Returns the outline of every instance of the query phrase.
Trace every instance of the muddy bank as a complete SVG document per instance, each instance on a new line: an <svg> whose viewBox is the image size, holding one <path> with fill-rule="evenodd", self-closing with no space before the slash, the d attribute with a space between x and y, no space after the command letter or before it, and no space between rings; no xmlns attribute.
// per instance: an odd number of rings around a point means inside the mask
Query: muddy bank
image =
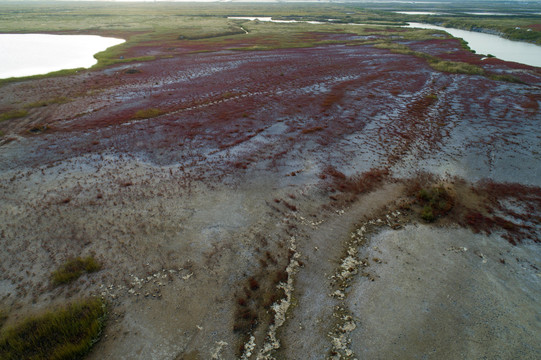
<svg viewBox="0 0 541 360"><path fill-rule="evenodd" d="M539 356L541 349L535 340L540 329L536 314L539 308L534 299L539 297L539 272L536 268L539 263L539 254L532 245L513 247L497 236L475 236L461 229L432 229L423 225L407 227L398 231L383 231L372 238L364 256L382 261L372 261L375 281L360 281L354 284L348 297L348 306L359 320L358 328L352 333L351 347L360 358L379 359L393 358L398 356L435 358L512 358L518 356L522 358L533 359Z"/></svg>

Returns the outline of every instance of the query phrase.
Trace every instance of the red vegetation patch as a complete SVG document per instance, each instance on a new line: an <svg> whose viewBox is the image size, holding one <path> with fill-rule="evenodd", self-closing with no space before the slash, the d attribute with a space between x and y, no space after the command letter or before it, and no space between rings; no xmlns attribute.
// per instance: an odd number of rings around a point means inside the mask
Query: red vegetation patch
<svg viewBox="0 0 541 360"><path fill-rule="evenodd" d="M537 23L538 24L533 24L526 26L526 27L536 31L541 31L541 24Z"/></svg>
<svg viewBox="0 0 541 360"><path fill-rule="evenodd" d="M541 95L537 94L527 94L526 97L520 104L522 107L528 110L534 111L538 111L539 109L539 104L541 101Z"/></svg>
<svg viewBox="0 0 541 360"><path fill-rule="evenodd" d="M307 128L302 130L301 132L304 134L308 134L324 130L324 127L322 126L315 126L313 127Z"/></svg>
<svg viewBox="0 0 541 360"><path fill-rule="evenodd" d="M525 126L531 126L538 108L538 98L527 96L523 88L498 86L490 79L436 72L420 57L393 53L367 45L351 46L328 44L313 48L281 49L266 51L214 51L237 47L257 45L259 40L249 37L219 41L178 41L143 45L140 52L170 52L171 58L158 58L153 61L116 65L67 77L51 78L11 84L0 89L0 107L7 106L11 93L24 94L25 98L38 100L46 92L49 97L64 96L74 101L29 110L29 118L39 119L53 128L35 138L41 142L33 156L19 157L17 164L40 164L86 154L101 156L105 152L141 156L159 164L179 165L181 187L197 180L212 182L251 169L287 176L290 183L298 183L299 166L309 158L320 169L332 164L339 169L350 165L352 159L364 153L374 166L391 166L412 153L421 158L438 154L456 127L491 132L490 136L476 141L517 141L508 135L510 127L516 134ZM434 53L457 52L458 41L443 39L439 41L412 41L407 44L416 50ZM358 179L337 176L331 171L319 175L336 183L335 190L342 190L349 195L369 189ZM7 138L18 125L19 132L27 130L16 122L4 121L0 125ZM307 33L299 36L320 39L347 37L351 34ZM528 71L535 84L541 82L541 77Z"/></svg>
<svg viewBox="0 0 541 360"><path fill-rule="evenodd" d="M369 192L380 186L384 181L389 179L390 173L388 169L384 168L374 168L361 174L348 177L334 167L330 166L323 171L325 178L328 174L331 178L331 185L338 190L344 193L349 193L357 195Z"/></svg>
<svg viewBox="0 0 541 360"><path fill-rule="evenodd" d="M248 278L240 283L240 289L236 292L235 299L235 310L233 327L233 331L240 335L239 347L236 354L239 358L244 351L244 345L250 337L259 326L266 326L274 321L275 312L272 308L273 304L278 302L285 297L285 291L277 286L280 282L287 282L288 278L285 262L290 260L290 254L284 254L273 256L269 251L265 251L264 257L259 258L260 271L255 275Z"/></svg>
<svg viewBox="0 0 541 360"><path fill-rule="evenodd" d="M505 231L503 237L508 240L511 244L516 245L526 239L530 239L537 243L541 241L539 225L541 222L541 201L541 188L514 183L497 183L490 180L485 180L473 187L474 191L485 199L484 209L478 210L471 210L465 214L461 224L469 227L475 232L481 232L489 234L497 230Z"/></svg>
<svg viewBox="0 0 541 360"><path fill-rule="evenodd" d="M287 202L288 201L282 200L282 202L288 209L292 211L296 211L298 210L296 206Z"/></svg>
<svg viewBox="0 0 541 360"><path fill-rule="evenodd" d="M444 134L442 129L445 125L444 113L442 112L438 117L434 118L429 114L432 107L437 101L438 97L434 94L429 94L419 97L408 104L405 111L399 118L399 119L388 127L380 129L381 134L380 137L390 138L394 140L394 148L388 158L389 164L394 164L402 158L420 138L424 139L431 148L431 150L436 150Z"/></svg>
<svg viewBox="0 0 541 360"><path fill-rule="evenodd" d="M411 199L402 205L402 211L412 210L419 214L421 218L429 222L442 218L440 223L445 225L456 223L477 233L491 234L497 231L503 232L502 237L512 245L516 245L527 239L537 242L541 242L541 188L514 183L498 183L491 180L484 180L472 185L459 178L444 180L428 173L419 173L416 177L406 180L406 194Z"/></svg>
<svg viewBox="0 0 541 360"><path fill-rule="evenodd" d="M322 102L322 107L323 111L324 111L328 110L331 106L341 100L344 95L345 88L342 86L338 87L335 87L330 93L325 96Z"/></svg>

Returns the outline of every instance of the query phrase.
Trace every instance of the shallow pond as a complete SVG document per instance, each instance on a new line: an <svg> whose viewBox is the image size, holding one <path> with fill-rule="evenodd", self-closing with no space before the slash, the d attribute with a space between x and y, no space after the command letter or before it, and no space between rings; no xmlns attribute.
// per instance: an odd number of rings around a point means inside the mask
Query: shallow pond
<svg viewBox="0 0 541 360"><path fill-rule="evenodd" d="M409 23L409 27L439 30L445 31L455 37L464 39L472 50L479 54L490 54L502 60L515 62L538 67L541 67L541 46L524 42L508 40L496 35L443 27L429 24L415 23Z"/></svg>
<svg viewBox="0 0 541 360"><path fill-rule="evenodd" d="M122 44L126 40L90 35L60 35L38 34L0 34L0 78L18 77L43 74L64 69L89 68L98 62L93 55L115 45Z"/></svg>
<svg viewBox="0 0 541 360"><path fill-rule="evenodd" d="M257 20L263 22L284 23L300 23L319 24L325 24L328 22L310 21L286 20L275 20L271 18L273 17L228 17L228 19L239 20L248 20L253 21Z"/></svg>
<svg viewBox="0 0 541 360"><path fill-rule="evenodd" d="M474 15L481 16L514 16L517 14L505 13L487 12L464 12L464 14Z"/></svg>
<svg viewBox="0 0 541 360"><path fill-rule="evenodd" d="M447 13L438 12L426 11L394 11L394 13L410 15L442 15Z"/></svg>

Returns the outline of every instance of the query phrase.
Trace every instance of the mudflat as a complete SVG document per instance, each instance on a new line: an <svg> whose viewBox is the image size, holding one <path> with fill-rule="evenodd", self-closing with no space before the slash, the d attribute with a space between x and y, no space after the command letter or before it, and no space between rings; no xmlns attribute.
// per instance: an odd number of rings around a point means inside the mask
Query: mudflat
<svg viewBox="0 0 541 360"><path fill-rule="evenodd" d="M540 134L541 69L474 55L452 38L398 39L403 30L371 29L373 36L400 40L400 46L366 43L367 39L350 32L303 32L303 41L318 41L317 46L255 49L262 40L238 35L218 43L183 39L164 44L144 43L129 50L132 57L155 56L153 60L121 63L69 75L4 83L0 88L0 109L8 113L31 103L23 116L0 122L0 267L0 303L9 311L8 326L27 314L80 297L99 296L108 303L109 315L103 336L90 353L89 359L243 359L540 358L540 283L541 149ZM75 256L93 256L103 267L64 286L51 286L51 272ZM448 72L434 66L434 59L470 65L483 71Z"/></svg>

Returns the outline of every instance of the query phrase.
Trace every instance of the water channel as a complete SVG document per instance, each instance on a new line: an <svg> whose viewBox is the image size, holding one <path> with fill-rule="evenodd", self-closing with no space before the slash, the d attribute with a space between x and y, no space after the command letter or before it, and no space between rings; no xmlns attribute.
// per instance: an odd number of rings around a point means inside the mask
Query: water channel
<svg viewBox="0 0 541 360"><path fill-rule="evenodd" d="M479 54L487 55L490 54L502 60L515 62L538 67L541 67L541 46L524 42L508 40L496 35L443 27L429 24L417 23L408 23L410 27L439 30L445 31L455 37L464 39L472 50ZM255 20L267 22L284 23L304 22L293 20L275 20L270 17L229 17L229 19ZM333 22L324 22L306 21L307 23L318 24L327 24ZM369 25L367 24L346 24L349 25Z"/></svg>
<svg viewBox="0 0 541 360"><path fill-rule="evenodd" d="M485 33L443 27L429 24L419 23L409 23L409 27L438 30L445 31L455 37L464 39L468 44L469 47L477 53L486 55L490 54L502 60L515 62L538 67L541 67L541 46L524 42L505 39L499 36Z"/></svg>

